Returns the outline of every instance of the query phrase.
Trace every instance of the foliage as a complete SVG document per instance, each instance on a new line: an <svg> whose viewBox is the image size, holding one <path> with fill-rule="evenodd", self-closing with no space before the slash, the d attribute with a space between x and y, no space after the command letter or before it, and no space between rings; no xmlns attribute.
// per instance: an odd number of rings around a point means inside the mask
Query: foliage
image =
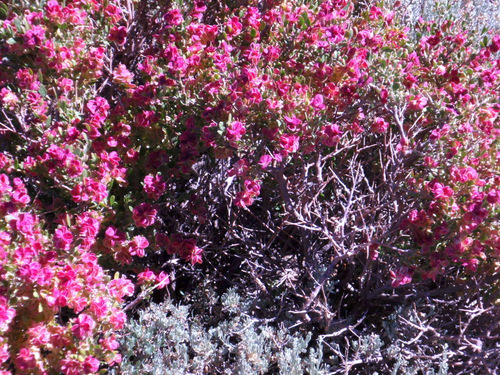
<svg viewBox="0 0 500 375"><path fill-rule="evenodd" d="M404 8L397 1L392 7L341 0L244 1L58 0L4 0L0 5L0 245L0 318L1 374L87 374L106 371L120 361L116 332L123 327L127 316L149 296L162 300L166 294L190 304L205 281L222 292L231 286L268 304L260 312L261 318L283 321L291 314L309 331L330 334L335 320L349 313L359 320L372 304L383 306L390 298L387 291L414 298L435 288L445 291L453 284L454 307L466 309L471 294L479 299L478 314L488 317L498 300L500 174L498 144L499 126L500 36L486 30L474 32L450 18L419 19L408 28L402 21ZM483 367L493 372L495 363L484 360ZM286 358L278 366L293 367ZM477 344L459 341L469 349Z"/></svg>
<svg viewBox="0 0 500 375"><path fill-rule="evenodd" d="M138 313L138 317L129 321L122 333L123 359L119 374L292 374L346 374L350 373L393 374L483 374L485 362L490 370L499 369L497 339L494 333L498 311L490 310L485 313L473 302L469 300L468 311L451 311L448 301L436 302L421 298L386 309L383 315L363 318L370 324L355 323L350 317L337 320L332 326L330 333L312 336L311 331L296 330L292 316L278 324L274 319L259 319L257 312L261 301L254 298L243 299L233 288L219 298L211 291L211 297L203 301L203 305L217 312L215 320L207 314L200 314L194 305L175 305L169 300L161 304L152 304Z"/></svg>
<svg viewBox="0 0 500 375"><path fill-rule="evenodd" d="M232 289L222 296L220 320L217 326L207 329L199 322L199 318L191 317L191 309L187 306L174 306L170 300L160 305L154 304L139 313L139 319L130 321L123 335L123 360L120 373L125 374L231 374L235 373L254 374L263 374L272 368L281 373L302 374L307 370L311 374L326 374L326 366L321 364L322 350L307 349L311 336L303 337L292 335L285 329L278 330L251 317L246 305Z"/></svg>

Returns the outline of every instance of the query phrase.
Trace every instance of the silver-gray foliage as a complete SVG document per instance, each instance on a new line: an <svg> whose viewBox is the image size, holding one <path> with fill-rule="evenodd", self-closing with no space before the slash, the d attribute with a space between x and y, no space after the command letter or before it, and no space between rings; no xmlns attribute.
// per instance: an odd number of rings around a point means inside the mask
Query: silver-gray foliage
<svg viewBox="0 0 500 375"><path fill-rule="evenodd" d="M192 315L188 306L178 306L168 300L160 304L152 304L146 309L140 312L138 318L129 322L123 334L122 345L123 360L119 372L124 375L150 375L171 374L175 375L232 374L261 375L271 371L291 375L301 375L307 373L311 375L327 375L329 367L324 363L323 347L310 347L311 334L303 336L297 333L292 335L285 327L278 329L252 317L243 309L245 305L232 288L221 297L222 310L228 317L220 321L216 327L203 327L199 319Z"/></svg>

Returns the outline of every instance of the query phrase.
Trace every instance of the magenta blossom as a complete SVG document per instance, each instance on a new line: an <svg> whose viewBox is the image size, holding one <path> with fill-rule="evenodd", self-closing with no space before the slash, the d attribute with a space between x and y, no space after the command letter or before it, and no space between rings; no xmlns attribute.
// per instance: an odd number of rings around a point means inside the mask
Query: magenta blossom
<svg viewBox="0 0 500 375"><path fill-rule="evenodd" d="M133 209L133 219L135 223L138 227L147 227L152 225L155 223L157 211L150 204L146 203L142 203Z"/></svg>

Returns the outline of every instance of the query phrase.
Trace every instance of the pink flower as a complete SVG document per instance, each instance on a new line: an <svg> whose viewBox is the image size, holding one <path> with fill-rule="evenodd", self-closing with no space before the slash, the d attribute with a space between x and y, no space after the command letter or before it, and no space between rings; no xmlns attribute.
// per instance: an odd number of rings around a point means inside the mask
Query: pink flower
<svg viewBox="0 0 500 375"><path fill-rule="evenodd" d="M71 329L73 333L76 337L80 339L84 339L90 336L92 332L96 325L95 321L88 315L83 313L78 316L78 317L74 319L73 325Z"/></svg>
<svg viewBox="0 0 500 375"><path fill-rule="evenodd" d="M40 263L36 262L31 262L28 264L24 264L19 268L18 273L18 274L25 282L29 283L33 283L38 281L38 278L40 273L41 267Z"/></svg>
<svg viewBox="0 0 500 375"><path fill-rule="evenodd" d="M286 153L293 153L297 151L299 147L299 137L295 135L289 135L285 134L281 136L279 141L282 148Z"/></svg>
<svg viewBox="0 0 500 375"><path fill-rule="evenodd" d="M100 362L97 358L91 356L87 356L84 361L83 364L83 370L85 374L89 374L97 372L99 368Z"/></svg>
<svg viewBox="0 0 500 375"><path fill-rule="evenodd" d="M436 199L447 199L453 196L454 193L452 189L448 186L435 182L432 188L432 191Z"/></svg>
<svg viewBox="0 0 500 375"><path fill-rule="evenodd" d="M59 24L63 18L63 14L61 6L60 6L56 0L49 0L46 5L45 8L45 12L47 16L51 21L56 23Z"/></svg>
<svg viewBox="0 0 500 375"><path fill-rule="evenodd" d="M123 26L113 26L110 31L108 36L108 40L116 42L119 45L123 45L126 43L127 35L127 28Z"/></svg>
<svg viewBox="0 0 500 375"><path fill-rule="evenodd" d="M378 117L374 119L374 121L371 126L371 130L376 133L382 133L386 132L389 126L389 124L382 118Z"/></svg>
<svg viewBox="0 0 500 375"><path fill-rule="evenodd" d="M227 128L226 133L226 138L231 142L235 142L240 140L242 136L246 133L246 130L244 126L241 122L235 121Z"/></svg>
<svg viewBox="0 0 500 375"><path fill-rule="evenodd" d="M486 198L487 202L491 204L500 204L500 190L497 190L493 189L489 191Z"/></svg>
<svg viewBox="0 0 500 375"><path fill-rule="evenodd" d="M8 360L10 356L9 351L9 344L4 342L0 342L0 365L4 363ZM3 375L1 371L0 370L0 375ZM10 371L8 374L10 375Z"/></svg>
<svg viewBox="0 0 500 375"><path fill-rule="evenodd" d="M276 60L279 58L281 51L279 47L275 46L269 46L264 49L264 56L266 61L271 62Z"/></svg>
<svg viewBox="0 0 500 375"><path fill-rule="evenodd" d="M253 195L250 192L246 191L241 191L236 194L234 205L241 207L246 207L252 205L254 201Z"/></svg>
<svg viewBox="0 0 500 375"><path fill-rule="evenodd" d="M236 36L240 34L242 30L242 25L239 21L239 17L234 16L226 23L226 27L225 30L229 40Z"/></svg>
<svg viewBox="0 0 500 375"><path fill-rule="evenodd" d="M392 281L392 287L396 288L396 287L410 283L412 281L412 277L411 273L407 267L402 267L395 272L394 271L390 271L390 273Z"/></svg>
<svg viewBox="0 0 500 375"><path fill-rule="evenodd" d="M133 219L135 223L138 227L147 227L152 225L155 223L157 211L148 203L142 203L133 209Z"/></svg>
<svg viewBox="0 0 500 375"><path fill-rule="evenodd" d="M113 24L115 24L119 22L122 17L122 12L120 8L115 5L111 4L109 4L104 10L104 14L108 17Z"/></svg>
<svg viewBox="0 0 500 375"><path fill-rule="evenodd" d="M152 175L147 175L144 179L143 183L144 189L148 196L148 198L156 200L165 193L166 185L161 175L158 174L154 176Z"/></svg>
<svg viewBox="0 0 500 375"><path fill-rule="evenodd" d="M342 135L342 131L339 129L338 125L325 125L327 126L322 126L320 133L319 131L319 136L323 144L328 147L331 147L337 144L340 140L340 136Z"/></svg>
<svg viewBox="0 0 500 375"><path fill-rule="evenodd" d="M102 338L99 342L103 348L107 350L112 351L116 350L119 346L119 344L117 340L116 339L115 335L112 334L112 335L106 338Z"/></svg>
<svg viewBox="0 0 500 375"><path fill-rule="evenodd" d="M94 98L96 99L91 100L87 103L86 107L91 116L91 119L95 121L96 123L100 125L106 120L110 106L108 102L105 98L99 97Z"/></svg>
<svg viewBox="0 0 500 375"><path fill-rule="evenodd" d="M110 318L110 322L115 330L118 330L123 329L124 326L126 321L126 315L122 310L115 308L112 309L112 314Z"/></svg>
<svg viewBox="0 0 500 375"><path fill-rule="evenodd" d="M8 305L7 300L4 296L0 296L0 331L5 332L9 327L9 325L12 321L16 314L16 310L15 310Z"/></svg>
<svg viewBox="0 0 500 375"><path fill-rule="evenodd" d="M60 361L61 372L62 371L64 375L81 375L82 373L81 363L78 360L74 359L65 358Z"/></svg>
<svg viewBox="0 0 500 375"><path fill-rule="evenodd" d="M416 110L420 110L424 109L427 105L428 101L426 98L421 95L408 95L407 98L409 104L408 108L411 109Z"/></svg>
<svg viewBox="0 0 500 375"><path fill-rule="evenodd" d="M124 64L119 64L117 68L114 69L113 74L113 82L119 84L124 85L124 86L129 88L133 87L132 82L134 75L128 70Z"/></svg>
<svg viewBox="0 0 500 375"><path fill-rule="evenodd" d="M478 178L478 174L476 170L474 168L470 167L467 167L463 168L452 168L451 172L453 177L458 181L462 183L466 183L466 182L475 180Z"/></svg>
<svg viewBox="0 0 500 375"><path fill-rule="evenodd" d="M178 9L173 9L169 11L163 16L164 21L167 23L167 27L177 26L181 24L183 21L183 17L181 11Z"/></svg>
<svg viewBox="0 0 500 375"><path fill-rule="evenodd" d="M169 247L170 243L170 239L168 235L164 233L157 233L155 237L156 245L158 247L161 249L166 249Z"/></svg>
<svg viewBox="0 0 500 375"><path fill-rule="evenodd" d="M311 106L317 110L322 110L326 108L325 104L324 103L324 99L323 95L319 94L318 94L314 96L311 101Z"/></svg>
<svg viewBox="0 0 500 375"><path fill-rule="evenodd" d="M187 261L189 261L193 264L202 262L202 254L203 250L196 246L196 241L193 239L188 239L183 241L179 253L180 257Z"/></svg>
<svg viewBox="0 0 500 375"><path fill-rule="evenodd" d="M146 269L146 270L138 274L137 277L138 283L139 285L144 284L144 283L149 284L155 281L156 280L156 276L152 270Z"/></svg>
<svg viewBox="0 0 500 375"><path fill-rule="evenodd" d="M266 154L261 156L258 164L260 165L263 170L267 169L267 168L271 163L273 159L271 156Z"/></svg>
<svg viewBox="0 0 500 375"><path fill-rule="evenodd" d="M494 35L492 39L491 44L489 47L490 51L494 53L498 52L500 49L500 35Z"/></svg>
<svg viewBox="0 0 500 375"><path fill-rule="evenodd" d="M20 348L19 352L15 361L17 368L22 371L26 371L34 369L36 366L36 360L35 353L31 352L28 348Z"/></svg>
<svg viewBox="0 0 500 375"><path fill-rule="evenodd" d="M130 241L129 246L129 250L130 254L134 256L135 255L140 257L144 257L145 255L145 250L149 245L149 243L145 237L139 235L134 237L132 241Z"/></svg>
<svg viewBox="0 0 500 375"><path fill-rule="evenodd" d="M15 93L6 88L2 88L0 91L0 102L6 107L11 110L14 110L19 101L19 99Z"/></svg>
<svg viewBox="0 0 500 375"><path fill-rule="evenodd" d="M70 247L73 240L73 236L71 232L69 231L67 227L63 226L56 229L54 237L54 242L55 246L59 249L65 250L69 250Z"/></svg>
<svg viewBox="0 0 500 375"><path fill-rule="evenodd" d="M288 129L293 132L296 132L301 130L302 121L296 117L295 116L291 117L285 116L284 119Z"/></svg>
<svg viewBox="0 0 500 375"><path fill-rule="evenodd" d="M17 77L18 84L21 88L31 90L37 91L40 87L40 83L37 76L32 73L29 69L20 69L16 74L16 79Z"/></svg>
<svg viewBox="0 0 500 375"><path fill-rule="evenodd" d="M50 340L50 333L47 328L45 324L41 323L39 323L34 325L29 329L28 330L28 335L32 344L38 346L42 346L47 344Z"/></svg>
<svg viewBox="0 0 500 375"><path fill-rule="evenodd" d="M33 215L25 213L21 213L20 215L19 213L19 218L16 220L11 221L11 225L13 225L15 229L16 229L24 234L29 235L33 230L37 222L37 218Z"/></svg>
<svg viewBox="0 0 500 375"><path fill-rule="evenodd" d="M99 297L97 298L92 300L90 304L90 310L94 313L97 318L101 319L106 315L109 310L109 305L108 301L104 298L103 297Z"/></svg>
<svg viewBox="0 0 500 375"><path fill-rule="evenodd" d="M112 226L111 226L106 229L105 234L104 244L109 247L111 248L115 246L117 244L124 242L126 238L125 233Z"/></svg>
<svg viewBox="0 0 500 375"><path fill-rule="evenodd" d="M130 296L134 294L135 289L133 284L129 279L123 278L114 279L110 281L108 285L108 289L111 295L121 301L125 295Z"/></svg>
<svg viewBox="0 0 500 375"><path fill-rule="evenodd" d="M170 285L170 280L169 276L166 272L162 271L157 275L156 280L157 284L158 282L157 288L161 289L162 288L166 287L169 283ZM199 259L195 259L196 261L192 264L197 263L201 263L201 252L200 255ZM195 257L192 257L192 261L194 258Z"/></svg>
<svg viewBox="0 0 500 375"><path fill-rule="evenodd" d="M143 111L136 115L135 122L137 126L146 128L149 127L154 124L158 121L158 117L157 117L155 112L153 111Z"/></svg>
<svg viewBox="0 0 500 375"><path fill-rule="evenodd" d="M260 195L260 190L261 186L260 185L261 181L259 179L258 181L252 180L245 180L244 184L245 188L246 192L247 191L254 196L256 196Z"/></svg>
<svg viewBox="0 0 500 375"><path fill-rule="evenodd" d="M37 46L41 46L43 42L45 39L45 29L44 29L40 26L33 26L32 29L28 30L24 36L24 43L25 47L30 48Z"/></svg>
<svg viewBox="0 0 500 375"><path fill-rule="evenodd" d="M247 159L243 158L236 162L234 167L227 172L227 173L229 177L234 176L242 177L246 175L248 172L250 167L249 163Z"/></svg>
<svg viewBox="0 0 500 375"><path fill-rule="evenodd" d="M387 89L382 89L380 92L380 97L381 101L383 104L387 103L389 94L388 93Z"/></svg>
<svg viewBox="0 0 500 375"><path fill-rule="evenodd" d="M72 91L73 89L73 80L66 78L62 78L62 77L58 79L58 85L61 90L65 93L68 93Z"/></svg>
<svg viewBox="0 0 500 375"><path fill-rule="evenodd" d="M261 47L259 43L251 43L250 47L244 52L245 57L254 65L258 63L261 59Z"/></svg>

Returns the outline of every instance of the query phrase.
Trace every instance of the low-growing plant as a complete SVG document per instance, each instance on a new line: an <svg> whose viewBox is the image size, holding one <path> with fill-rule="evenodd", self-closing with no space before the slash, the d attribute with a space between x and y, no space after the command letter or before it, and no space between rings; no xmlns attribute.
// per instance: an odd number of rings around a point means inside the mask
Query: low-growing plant
<svg viewBox="0 0 500 375"><path fill-rule="evenodd" d="M263 302L259 297L243 298L232 288L219 298L203 300L203 305L218 314L211 316L200 314L194 305L174 305L170 299L160 304L154 303L138 312L138 316L128 322L121 334L123 360L120 370L116 369L113 374L247 374L365 374L470 374L495 373L500 367L497 342L498 330L496 319L500 308L482 308L471 299L462 302L469 310L452 311L456 301L447 297L436 302L432 297L404 301L404 296L393 296L401 299L399 303L380 312L377 300L358 322L353 316L335 320L326 332L311 328L303 329L297 328L300 320L292 316L280 321L262 317L259 307Z"/></svg>
<svg viewBox="0 0 500 375"><path fill-rule="evenodd" d="M217 324L212 327L207 327L199 316L194 315L190 306L176 306L169 300L161 304L152 304L147 308L139 312L139 319L131 320L123 332L122 347L123 360L120 374L228 374L240 373L249 374L283 373L300 375L306 373L313 375L327 374L328 366L322 362L323 347L309 349L311 334L304 336L290 334L286 328L277 329L251 316L247 304L231 289L221 297L220 305L222 313Z"/></svg>

